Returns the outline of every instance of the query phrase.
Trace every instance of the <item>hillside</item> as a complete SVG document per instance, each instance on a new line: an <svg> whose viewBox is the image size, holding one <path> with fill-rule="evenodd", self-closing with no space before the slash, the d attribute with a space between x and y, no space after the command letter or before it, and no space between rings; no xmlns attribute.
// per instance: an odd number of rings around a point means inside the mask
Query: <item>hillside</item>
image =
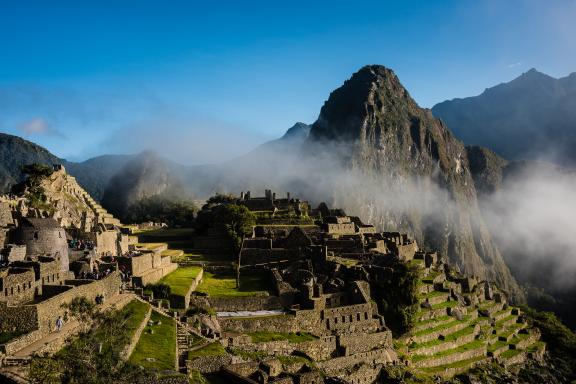
<svg viewBox="0 0 576 384"><path fill-rule="evenodd" d="M400 228L415 234L417 239L428 247L437 249L464 272L495 280L506 289L517 293L517 286L492 239L478 209L477 196L465 147L440 120L434 118L430 112L419 107L391 70L381 66L368 66L363 68L332 93L322 108L319 118L312 126L308 147L314 150L321 144L327 150L339 151L337 158L342 168L353 174L358 183L351 198L343 197L342 206L349 212L353 212L384 228ZM338 149L343 144L346 150Z"/></svg>
<svg viewBox="0 0 576 384"><path fill-rule="evenodd" d="M532 69L513 80L487 89L481 95L460 99L445 101L434 106L432 110L435 116L442 119L453 130L454 134L467 144L487 147L509 160L531 160L544 159L553 160L560 164L572 166L576 164L576 154L573 150L576 143L576 73L557 79Z"/></svg>
<svg viewBox="0 0 576 384"><path fill-rule="evenodd" d="M54 164L61 163L61 160L42 147L16 136L0 133L0 193L5 193L9 191L11 186L24 180L25 176L21 172L21 167L27 164L38 163L50 165Z"/></svg>

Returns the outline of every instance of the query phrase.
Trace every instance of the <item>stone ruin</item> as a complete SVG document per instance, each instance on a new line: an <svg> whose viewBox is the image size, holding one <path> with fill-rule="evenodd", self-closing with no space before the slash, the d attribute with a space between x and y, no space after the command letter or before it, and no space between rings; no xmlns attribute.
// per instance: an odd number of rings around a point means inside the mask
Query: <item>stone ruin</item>
<svg viewBox="0 0 576 384"><path fill-rule="evenodd" d="M448 378L479 364L494 361L507 365L520 363L529 358L541 358L545 347L539 340L539 330L529 327L518 310L507 303L505 294L489 282L482 282L474 277L461 275L446 265L435 252L421 250L413 238L397 232L378 232L373 226L363 223L359 218L346 216L342 211L323 207L324 215L313 209L308 213L316 219L315 225L257 225L252 236L244 239L236 265L242 287L242 274L256 273L271 282L273 296L223 299L197 296L191 302L213 308L219 315L210 315L210 322L198 325L211 337L219 341L227 350L224 355L199 357L186 361L187 370L220 376L232 383L321 383L328 382L369 383L376 382L387 365L398 365L417 372L437 375ZM395 263L403 263L418 272L418 306L414 327L394 344L392 334L375 300L379 297L380 282L391 279ZM281 340L255 342L252 337L259 332L312 335L313 339L301 342ZM258 315L259 310L275 310L281 312ZM228 311L240 311L241 316L230 316ZM258 211L262 205L252 205Z"/></svg>

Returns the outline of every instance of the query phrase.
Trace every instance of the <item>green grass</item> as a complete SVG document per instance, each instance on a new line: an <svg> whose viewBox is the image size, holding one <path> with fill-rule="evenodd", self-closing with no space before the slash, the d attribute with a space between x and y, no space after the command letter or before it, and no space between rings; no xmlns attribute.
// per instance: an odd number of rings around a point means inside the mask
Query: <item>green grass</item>
<svg viewBox="0 0 576 384"><path fill-rule="evenodd" d="M431 319L420 321L414 324L415 327L427 324L434 323L438 322L439 323L449 319L454 319L450 316L447 315L441 316L434 318Z"/></svg>
<svg viewBox="0 0 576 384"><path fill-rule="evenodd" d="M414 362L420 361L433 358L437 358L468 351L483 347L484 346L484 342L480 340L475 340L471 342L463 345L456 348L443 351L435 354L431 356L425 355L415 355L410 358Z"/></svg>
<svg viewBox="0 0 576 384"><path fill-rule="evenodd" d="M526 350L531 353L533 353L544 347L545 347L546 343L542 341L538 341L533 344L529 346Z"/></svg>
<svg viewBox="0 0 576 384"><path fill-rule="evenodd" d="M161 279L159 283L167 284L170 288L172 294L184 296L186 295L192 283L201 270L201 267L191 266L193 267L180 267L175 270Z"/></svg>
<svg viewBox="0 0 576 384"><path fill-rule="evenodd" d="M489 352L493 352L503 347L508 345L508 343L504 341L499 340L494 343L488 346L488 350Z"/></svg>
<svg viewBox="0 0 576 384"><path fill-rule="evenodd" d="M450 328L458 324L468 321L470 317L467 315L468 316L464 316L462 320L458 320L456 319L453 321L446 323L438 325L438 326L416 332L413 336L420 336L432 333L446 329Z"/></svg>
<svg viewBox="0 0 576 384"><path fill-rule="evenodd" d="M498 328L503 326L503 324L511 320L512 319L517 319L517 316L515 315L510 315L496 322L495 325Z"/></svg>
<svg viewBox="0 0 576 384"><path fill-rule="evenodd" d="M443 297L448 297L449 293L450 292L435 291L430 292L425 294L420 294L418 295L419 299L424 300L427 298L430 299L436 297L445 296Z"/></svg>
<svg viewBox="0 0 576 384"><path fill-rule="evenodd" d="M444 302L432 305L432 310L447 308L453 308L457 306L459 302L455 301L447 301L445 302Z"/></svg>
<svg viewBox="0 0 576 384"><path fill-rule="evenodd" d="M224 348L220 342L214 342L196 350L190 351L188 353L188 359L192 359L197 357L208 356L217 356L225 354L226 352Z"/></svg>
<svg viewBox="0 0 576 384"><path fill-rule="evenodd" d="M262 331L257 331L259 332L250 333L251 338L254 343L259 343L273 341L277 341L286 340L291 343L298 343L315 340L317 338L310 334L305 332L291 333L285 333Z"/></svg>
<svg viewBox="0 0 576 384"><path fill-rule="evenodd" d="M420 369L424 372L431 374L444 371L446 369L466 367L480 361L484 360L487 357L481 356L476 357L448 364L436 367L424 368Z"/></svg>
<svg viewBox="0 0 576 384"><path fill-rule="evenodd" d="M135 364L140 365L146 368L162 370L172 370L175 368L176 356L176 325L174 320L153 311L150 318L154 322L154 326L146 326L129 360ZM156 361L145 361L151 357ZM159 321L163 323L160 325L155 324ZM153 329L153 333L149 332Z"/></svg>
<svg viewBox="0 0 576 384"><path fill-rule="evenodd" d="M442 344L446 342L450 342L454 341L463 336L469 335L469 334L473 333L475 327L472 325L455 332L448 335L443 339L436 339L422 343L416 343L411 345L410 348L412 350L431 347L433 346Z"/></svg>
<svg viewBox="0 0 576 384"><path fill-rule="evenodd" d="M240 287L236 289L236 281L234 276L230 274L205 272L203 276L202 283L198 286L197 291L206 293L213 297L230 297L253 296L266 295L270 287L266 275L258 274L241 274L240 281Z"/></svg>
<svg viewBox="0 0 576 384"><path fill-rule="evenodd" d="M141 324L145 317L149 309L149 304L142 302L138 300L133 300L125 306L122 310L123 316L125 319L124 329L128 331L129 336L132 337L137 329Z"/></svg>

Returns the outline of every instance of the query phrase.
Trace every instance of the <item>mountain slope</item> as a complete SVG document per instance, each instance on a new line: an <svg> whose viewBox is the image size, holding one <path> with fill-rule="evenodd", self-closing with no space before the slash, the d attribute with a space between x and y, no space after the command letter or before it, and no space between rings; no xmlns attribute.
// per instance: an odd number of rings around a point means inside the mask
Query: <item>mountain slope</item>
<svg viewBox="0 0 576 384"><path fill-rule="evenodd" d="M454 130L454 134L468 144L488 147L509 160L546 158L564 165L576 165L576 152L572 151L576 143L576 72L564 78L556 79L532 69L510 82L486 89L481 95L462 99L455 99L437 104L432 109L435 116L443 120Z"/></svg>
<svg viewBox="0 0 576 384"><path fill-rule="evenodd" d="M0 193L5 193L9 191L11 186L24 180L25 178L21 171L23 165L34 163L40 163L49 165L61 163L61 160L42 147L16 136L0 133Z"/></svg>
<svg viewBox="0 0 576 384"><path fill-rule="evenodd" d="M358 183L354 197L341 205L383 228L403 228L413 233L421 243L440 251L465 272L496 281L510 291L519 294L516 283L493 242L478 209L477 197L466 150L441 121L433 117L430 111L422 109L416 104L391 70L381 66L368 66L363 68L332 93L322 108L319 118L312 126L308 147L317 148L320 144L328 151L338 151L338 159L343 169L354 174ZM386 195L385 199L377 200L379 195Z"/></svg>

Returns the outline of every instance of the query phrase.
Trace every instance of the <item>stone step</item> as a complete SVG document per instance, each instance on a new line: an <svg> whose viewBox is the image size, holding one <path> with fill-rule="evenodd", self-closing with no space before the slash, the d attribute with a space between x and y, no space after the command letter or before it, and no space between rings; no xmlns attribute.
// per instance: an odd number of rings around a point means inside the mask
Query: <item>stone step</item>
<svg viewBox="0 0 576 384"><path fill-rule="evenodd" d="M409 350L410 355L433 355L447 350L456 348L474 341L479 328L476 326L469 326L459 331L448 334L445 336L429 342L417 345Z"/></svg>
<svg viewBox="0 0 576 384"><path fill-rule="evenodd" d="M470 343L429 356L425 355L415 355L410 358L413 366L420 368L435 367L443 365L455 363L464 360L471 359L477 357L485 357L487 352L486 349L486 345L481 341L475 340Z"/></svg>
<svg viewBox="0 0 576 384"><path fill-rule="evenodd" d="M420 331L438 326L455 320L455 318L447 315L444 316L416 323L412 330L413 334Z"/></svg>
<svg viewBox="0 0 576 384"><path fill-rule="evenodd" d="M488 356L495 357L499 356L501 354L509 349L509 345L506 341L497 340L496 342L492 343L488 346Z"/></svg>
<svg viewBox="0 0 576 384"><path fill-rule="evenodd" d="M513 365L519 364L523 363L526 359L527 355L524 350L509 349L498 356L498 361L507 368Z"/></svg>
<svg viewBox="0 0 576 384"><path fill-rule="evenodd" d="M423 372L429 375L435 375L439 376L443 378L449 378L454 376L465 372L477 365L485 363L488 359L483 356L479 356L464 360L453 363L442 365L436 367L419 369Z"/></svg>
<svg viewBox="0 0 576 384"><path fill-rule="evenodd" d="M427 329L414 333L409 339L409 343L415 342L416 344L428 342L437 339L440 335L444 335L456 332L468 326L468 318L465 318L465 320L459 321L455 319L451 322L440 325L434 328Z"/></svg>
<svg viewBox="0 0 576 384"><path fill-rule="evenodd" d="M512 315L512 308L508 307L510 308L499 310L501 311L494 312L491 316L491 318L495 321L499 321L503 319Z"/></svg>
<svg viewBox="0 0 576 384"><path fill-rule="evenodd" d="M523 329L523 324L513 324L503 329L505 330L498 333L498 338L499 340L508 342L512 340L521 329Z"/></svg>
<svg viewBox="0 0 576 384"><path fill-rule="evenodd" d="M447 302L450 296L451 295L447 292L433 291L423 296L420 298L421 302L421 303L425 303L427 301L429 304L434 305L442 303Z"/></svg>

